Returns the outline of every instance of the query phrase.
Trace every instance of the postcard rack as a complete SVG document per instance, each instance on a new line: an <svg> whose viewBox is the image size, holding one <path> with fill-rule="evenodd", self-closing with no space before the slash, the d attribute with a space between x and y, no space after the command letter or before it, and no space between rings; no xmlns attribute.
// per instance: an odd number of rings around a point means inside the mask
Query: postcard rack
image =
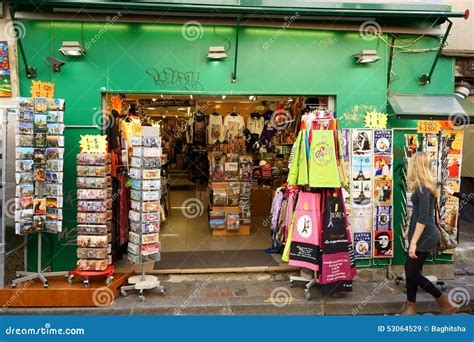
<svg viewBox="0 0 474 342"><path fill-rule="evenodd" d="M122 296L126 296L129 290L139 290L139 301L145 301L144 290L158 289L160 295L165 295L166 291L156 276L145 275L145 266L160 260L160 252L159 235L161 216L161 207L160 203L161 197L161 141L159 127L153 127L143 126L141 136L135 136L131 137L132 152L129 175L131 179L131 209L129 213L130 227L128 247L128 259L131 264L141 266L141 274L133 276L128 279L129 285L125 285L120 288Z"/></svg>
<svg viewBox="0 0 474 342"><path fill-rule="evenodd" d="M72 284L76 275L83 277L84 286L89 287L89 277L106 276L105 284L110 284L113 279L114 265L112 264L111 251L111 245L112 193L110 173L110 154L106 153L81 153L77 155L77 195L78 199L77 204L78 208L77 217L77 243L78 247L77 252L77 268L69 273L68 281Z"/></svg>
<svg viewBox="0 0 474 342"><path fill-rule="evenodd" d="M12 280L12 288L20 283L37 279L42 280L44 288L48 288L48 277L55 276L67 275L67 272L49 272L50 267L42 267L42 248L43 232L58 233L62 231L63 182L64 132L64 119L65 102L62 98L18 98L18 104L19 110L16 118L15 141L16 150L15 173L16 186L15 197L15 234L26 235L37 232L37 271L20 271L16 272L17 279Z"/></svg>

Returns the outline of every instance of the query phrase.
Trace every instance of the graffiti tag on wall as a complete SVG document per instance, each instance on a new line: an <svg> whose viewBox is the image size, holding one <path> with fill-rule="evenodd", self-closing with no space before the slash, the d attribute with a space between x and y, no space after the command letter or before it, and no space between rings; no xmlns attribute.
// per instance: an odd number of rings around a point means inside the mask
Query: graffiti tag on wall
<svg viewBox="0 0 474 342"><path fill-rule="evenodd" d="M205 88L200 81L200 72L187 71L185 72L167 67L160 71L155 68L150 68L146 69L146 74L152 77L154 83L162 88L173 88L183 90L190 90L201 91Z"/></svg>

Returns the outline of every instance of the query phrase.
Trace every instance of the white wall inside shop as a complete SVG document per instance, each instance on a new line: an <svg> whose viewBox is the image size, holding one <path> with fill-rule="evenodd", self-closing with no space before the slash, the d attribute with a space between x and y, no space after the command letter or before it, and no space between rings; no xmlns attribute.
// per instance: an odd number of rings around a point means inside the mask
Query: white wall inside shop
<svg viewBox="0 0 474 342"><path fill-rule="evenodd" d="M474 39L471 37L474 37L474 0L444 0L444 3L452 6L452 11L457 12L463 12L468 8L470 12L470 16L468 20L461 18L452 18L453 24L450 34L447 41L448 44L445 49L448 50L464 50L474 52Z"/></svg>
<svg viewBox="0 0 474 342"><path fill-rule="evenodd" d="M15 107L15 99L19 96L18 65L18 57L16 40L11 33L12 31L11 20L5 5L5 17L0 18L0 41L7 41L8 43L12 90L12 97L0 97L0 105L1 115L3 116L3 109L8 108ZM6 194L6 200L14 198L15 192L15 163L13 162L15 159L15 147L14 124L15 126L14 117L9 118L9 123L6 137L2 136L0 138L0 144L7 144L7 155L1 158L7 158L7 170L1 170L7 175ZM9 226L14 224L13 219L7 217L6 225ZM3 117L0 121L0 128L3 123ZM0 135L3 135L2 130L0 130Z"/></svg>

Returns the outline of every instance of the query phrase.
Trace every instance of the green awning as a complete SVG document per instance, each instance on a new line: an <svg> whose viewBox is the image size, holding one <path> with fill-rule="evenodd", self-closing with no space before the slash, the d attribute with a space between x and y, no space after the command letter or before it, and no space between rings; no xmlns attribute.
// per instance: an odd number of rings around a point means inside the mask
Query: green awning
<svg viewBox="0 0 474 342"><path fill-rule="evenodd" d="M447 120L456 115L468 117L472 120L474 120L474 104L467 100L464 100L454 95L421 95L391 94L388 98L389 111L393 113L399 119L436 120Z"/></svg>
<svg viewBox="0 0 474 342"><path fill-rule="evenodd" d="M317 16L362 17L384 18L388 17L401 19L406 18L421 19L431 21L437 19L442 21L452 17L464 17L466 12L453 12L451 6L442 4L439 0L421 3L417 2L407 3L403 1L369 1L301 0L210 0L206 1L198 0L130 0L126 1L114 0L45 0L41 1L21 0L11 0L9 4L16 4L18 12L31 10L35 12L56 11L60 8L78 8L83 12L92 9L98 10L103 9L119 9L125 11L151 11L162 10L189 13L195 12L221 14L273 14L284 15L297 13L303 16Z"/></svg>

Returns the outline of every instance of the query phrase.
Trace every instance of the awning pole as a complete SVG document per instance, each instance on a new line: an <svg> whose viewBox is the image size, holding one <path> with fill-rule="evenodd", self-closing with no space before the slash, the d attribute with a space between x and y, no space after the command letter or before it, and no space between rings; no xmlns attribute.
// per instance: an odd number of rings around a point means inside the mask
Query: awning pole
<svg viewBox="0 0 474 342"><path fill-rule="evenodd" d="M431 78L440 56L442 51L444 47L450 31L453 24L449 19L445 19L449 22L449 24L443 38L439 48L432 65L430 72L426 74L419 75L419 84L422 85L426 85L431 83Z"/></svg>
<svg viewBox="0 0 474 342"><path fill-rule="evenodd" d="M237 68L238 50L239 37L240 21L241 17L240 16L237 18L236 31L235 52L234 63L234 70L232 74L232 77L231 82L234 83L236 82L237 76Z"/></svg>

